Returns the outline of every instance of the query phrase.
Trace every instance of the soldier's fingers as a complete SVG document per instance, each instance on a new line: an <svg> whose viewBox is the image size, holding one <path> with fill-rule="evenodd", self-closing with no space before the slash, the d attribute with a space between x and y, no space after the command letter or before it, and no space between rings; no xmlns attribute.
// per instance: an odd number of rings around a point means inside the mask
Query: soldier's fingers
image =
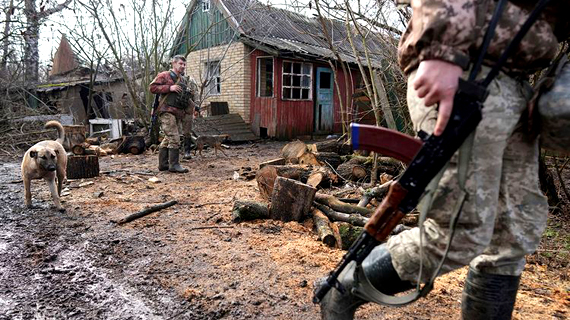
<svg viewBox="0 0 570 320"><path fill-rule="evenodd" d="M436 137L442 134L449 120L453 106L453 97L446 97L440 101L438 111L438 115L436 125L433 133Z"/></svg>

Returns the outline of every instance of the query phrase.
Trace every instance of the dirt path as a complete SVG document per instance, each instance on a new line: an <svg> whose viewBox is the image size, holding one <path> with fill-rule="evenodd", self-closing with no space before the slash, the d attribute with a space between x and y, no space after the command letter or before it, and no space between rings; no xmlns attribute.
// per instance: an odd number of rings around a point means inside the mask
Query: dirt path
<svg viewBox="0 0 570 320"><path fill-rule="evenodd" d="M276 157L284 143L270 142L234 146L227 152L231 157L215 159L212 151L205 151L205 158L182 163L190 168L190 174L178 175L157 173L155 155L105 157L100 159L102 175L97 178L67 183L69 193L63 197L67 211L61 214L51 208L52 203L45 182L33 183L33 201L37 208L26 210L23 205L23 186L19 180L19 165L14 162L2 163L0 170L0 319L318 319L318 309L311 301L313 281L333 268L343 254L340 250L330 249L317 241L311 223L283 223L269 220L234 224L230 222L230 212L234 199L261 200L254 181L232 180L235 171L247 166L255 168L259 162ZM515 319L564 319L570 317L569 304L570 278L566 269L549 268L538 264L529 264L524 275L515 310ZM465 269L440 277L432 294L414 305L398 309L367 305L358 312L357 319L458 319L464 273ZM121 226L110 223L146 206L177 199L180 204ZM152 183L147 180L157 176L162 182Z"/></svg>

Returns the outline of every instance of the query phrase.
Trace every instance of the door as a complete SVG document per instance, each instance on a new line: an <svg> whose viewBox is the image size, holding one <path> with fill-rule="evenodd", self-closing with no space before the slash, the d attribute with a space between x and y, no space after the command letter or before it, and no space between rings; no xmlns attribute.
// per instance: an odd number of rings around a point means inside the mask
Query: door
<svg viewBox="0 0 570 320"><path fill-rule="evenodd" d="M322 132L331 133L333 130L333 124L334 120L333 115L333 74L331 68L318 67L317 70L316 93L315 118L315 132Z"/></svg>

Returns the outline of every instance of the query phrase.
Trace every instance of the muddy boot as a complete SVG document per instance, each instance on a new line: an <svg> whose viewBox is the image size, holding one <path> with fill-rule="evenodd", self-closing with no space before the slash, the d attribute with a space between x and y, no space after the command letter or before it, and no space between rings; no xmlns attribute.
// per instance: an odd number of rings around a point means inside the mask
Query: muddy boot
<svg viewBox="0 0 570 320"><path fill-rule="evenodd" d="M184 145L184 152L183 159L187 160L191 159L192 142L191 138L185 138L183 143Z"/></svg>
<svg viewBox="0 0 570 320"><path fill-rule="evenodd" d="M158 157L159 161L158 167L159 171L165 171L169 169L169 161L168 154L169 156L168 148L159 148L159 153Z"/></svg>
<svg viewBox="0 0 570 320"><path fill-rule="evenodd" d="M168 170L171 172L180 173L184 173L188 172L188 169L183 167L179 164L179 149L177 148L170 148L168 149L169 157L169 166Z"/></svg>
<svg viewBox="0 0 570 320"><path fill-rule="evenodd" d="M343 271L340 275L338 279L347 291L343 294L333 287L327 294L320 303L321 307L321 318L324 320L350 320L354 318L354 314L357 308L364 303L373 300L368 298L367 292L360 285L360 281L356 278L355 274L357 270L355 262L351 262ZM385 294L391 295L408 290L414 287L409 281L402 281L399 277L392 264L390 255L385 244L375 247L363 262L361 267L365 276L375 288ZM317 286L321 286L323 282L318 282ZM358 290L358 297L356 294Z"/></svg>
<svg viewBox="0 0 570 320"><path fill-rule="evenodd" d="M511 319L511 317L515 302L520 279L520 276L514 276L487 274L470 268L465 283L462 300L462 318L465 320L476 320L480 319L491 320L506 320Z"/></svg>

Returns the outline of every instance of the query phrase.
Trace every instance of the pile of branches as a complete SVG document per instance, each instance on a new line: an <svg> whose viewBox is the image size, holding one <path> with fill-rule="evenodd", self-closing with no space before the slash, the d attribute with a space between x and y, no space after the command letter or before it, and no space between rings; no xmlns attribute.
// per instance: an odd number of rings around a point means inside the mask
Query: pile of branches
<svg viewBox="0 0 570 320"><path fill-rule="evenodd" d="M267 203L239 200L234 203L233 216L234 222L267 218L285 221L301 221L308 218L312 219L319 240L331 247L347 249L358 236L377 206L387 193L390 184L405 168L403 164L391 158L352 154L349 146L332 139L311 145L307 145L300 141L291 142L282 149L282 157L259 164L256 179L261 196ZM411 214L402 222L404 223L393 231L397 233L417 223L417 215ZM379 181L378 185L369 183L371 181Z"/></svg>

